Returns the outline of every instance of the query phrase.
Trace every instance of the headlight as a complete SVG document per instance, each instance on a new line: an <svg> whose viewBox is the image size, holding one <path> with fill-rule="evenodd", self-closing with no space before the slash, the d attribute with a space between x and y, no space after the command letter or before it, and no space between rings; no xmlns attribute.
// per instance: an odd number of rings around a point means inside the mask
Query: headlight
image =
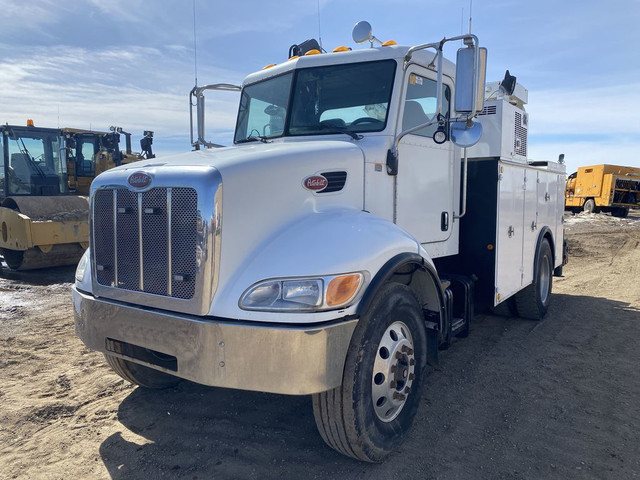
<svg viewBox="0 0 640 480"><path fill-rule="evenodd" d="M89 259L88 249L83 255L80 260L76 269L75 278L77 282L81 283L83 282Z"/></svg>
<svg viewBox="0 0 640 480"><path fill-rule="evenodd" d="M239 307L246 310L275 311L316 311L342 308L354 302L364 281L364 275L359 272L347 274L308 278L290 278L269 280L257 283L245 291L240 300Z"/></svg>

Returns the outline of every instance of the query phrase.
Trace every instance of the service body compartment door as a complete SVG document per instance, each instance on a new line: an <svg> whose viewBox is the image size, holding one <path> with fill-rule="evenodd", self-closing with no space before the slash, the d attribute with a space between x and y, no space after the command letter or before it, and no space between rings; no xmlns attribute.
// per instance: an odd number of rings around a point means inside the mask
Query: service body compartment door
<svg viewBox="0 0 640 480"><path fill-rule="evenodd" d="M533 273L535 252L539 231L539 214L540 198L542 197L543 204L546 191L546 185L544 181L540 182L539 174L538 170L523 168L524 178L523 190L524 192L523 215L523 239L522 262L522 280L521 287L523 288L532 283L533 279Z"/></svg>
<svg viewBox="0 0 640 480"><path fill-rule="evenodd" d="M498 162L499 171L497 215L498 219L496 237L496 292L494 304L500 303L514 294L522 288L522 275L523 237L524 233L523 224L523 212L525 200L525 169L520 167Z"/></svg>

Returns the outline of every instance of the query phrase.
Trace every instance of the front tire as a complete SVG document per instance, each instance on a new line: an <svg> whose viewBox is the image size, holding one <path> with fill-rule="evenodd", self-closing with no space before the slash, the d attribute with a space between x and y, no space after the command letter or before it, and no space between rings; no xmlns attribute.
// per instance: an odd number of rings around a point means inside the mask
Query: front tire
<svg viewBox="0 0 640 480"><path fill-rule="evenodd" d="M411 427L419 405L422 384L426 373L427 353L426 331L421 306L408 286L390 282L381 288L374 301L361 318L354 332L345 362L342 385L332 390L313 395L313 410L318 429L325 442L332 448L345 455L368 462L381 462L403 441Z"/></svg>
<svg viewBox="0 0 640 480"><path fill-rule="evenodd" d="M592 199L587 199L584 204L583 207L583 211L587 213L596 213L596 208L595 201Z"/></svg>
<svg viewBox="0 0 640 480"><path fill-rule="evenodd" d="M535 257L534 276L532 284L520 291L515 296L515 301L519 317L537 320L541 320L547 312L550 300L552 289L553 265L553 258L551 248L547 239L543 239L540 243Z"/></svg>
<svg viewBox="0 0 640 480"><path fill-rule="evenodd" d="M104 355L111 369L121 377L131 383L145 388L154 389L163 389L175 386L181 379L157 370L108 354Z"/></svg>

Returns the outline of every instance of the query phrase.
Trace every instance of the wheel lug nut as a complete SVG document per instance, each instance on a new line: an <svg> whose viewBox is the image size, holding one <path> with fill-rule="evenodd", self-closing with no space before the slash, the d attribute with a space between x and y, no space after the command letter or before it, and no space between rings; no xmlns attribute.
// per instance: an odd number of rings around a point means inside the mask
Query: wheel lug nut
<svg viewBox="0 0 640 480"><path fill-rule="evenodd" d="M396 359L400 359L404 356L403 355L402 353L397 351L395 355Z"/></svg>
<svg viewBox="0 0 640 480"><path fill-rule="evenodd" d="M394 392L393 397L394 399L399 400L403 400L407 397L405 395L397 392Z"/></svg>
<svg viewBox="0 0 640 480"><path fill-rule="evenodd" d="M411 373L410 372L408 379L409 380L411 381L415 379L415 374Z"/></svg>
<svg viewBox="0 0 640 480"><path fill-rule="evenodd" d="M392 365L390 368L390 372L393 373L395 373L397 369L397 366L396 365Z"/></svg>
<svg viewBox="0 0 640 480"><path fill-rule="evenodd" d="M407 348L406 353L409 355L413 355L414 351L413 349L409 348Z"/></svg>
<svg viewBox="0 0 640 480"><path fill-rule="evenodd" d="M411 388L410 387L406 387L404 390L404 393L409 394L411 392Z"/></svg>
<svg viewBox="0 0 640 480"><path fill-rule="evenodd" d="M415 359L410 359L409 364L410 366L414 366L415 364Z"/></svg>
<svg viewBox="0 0 640 480"><path fill-rule="evenodd" d="M390 387L392 388L396 388L397 386L397 381L393 380L390 383Z"/></svg>

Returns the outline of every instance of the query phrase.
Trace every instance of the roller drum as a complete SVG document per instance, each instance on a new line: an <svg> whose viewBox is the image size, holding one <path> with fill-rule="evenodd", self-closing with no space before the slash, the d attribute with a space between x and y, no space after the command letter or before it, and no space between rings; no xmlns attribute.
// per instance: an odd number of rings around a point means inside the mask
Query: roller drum
<svg viewBox="0 0 640 480"><path fill-rule="evenodd" d="M46 196L42 197L6 197L0 206L14 211L28 217L28 221L20 219L16 225L23 225L19 228L7 228L9 217L3 218L2 245L0 251L9 268L16 270L28 270L78 264L88 240L87 234L80 231L87 230L89 211L88 197L80 196Z"/></svg>

